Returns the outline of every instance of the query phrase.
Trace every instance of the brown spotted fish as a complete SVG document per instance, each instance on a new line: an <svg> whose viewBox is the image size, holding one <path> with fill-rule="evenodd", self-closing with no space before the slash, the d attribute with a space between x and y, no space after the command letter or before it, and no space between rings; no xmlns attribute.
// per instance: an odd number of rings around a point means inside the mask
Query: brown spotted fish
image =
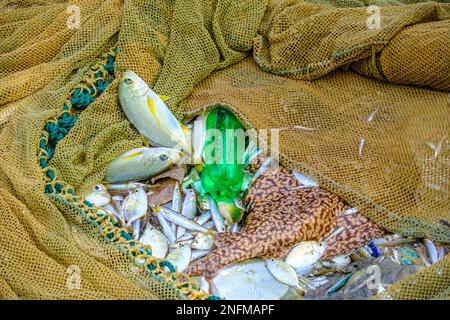
<svg viewBox="0 0 450 320"><path fill-rule="evenodd" d="M240 233L230 233L226 232L217 234L214 238L216 248L207 256L191 264L186 273L193 275L202 274L211 279L218 270L227 265L256 257L284 259L292 246L301 241L310 240L321 240L324 236L334 230L336 222L336 212L345 210L345 204L335 195L325 190L318 188L301 188L300 182L286 169L281 166L259 177L246 195L245 202L251 210Z"/></svg>
<svg viewBox="0 0 450 320"><path fill-rule="evenodd" d="M344 226L344 230L333 238L328 244L326 249L322 257L322 259L330 258L339 255L348 254L353 250L366 245L373 239L380 238L386 234L386 231L370 220L366 217L357 213L349 215L338 215L336 219L336 229Z"/></svg>

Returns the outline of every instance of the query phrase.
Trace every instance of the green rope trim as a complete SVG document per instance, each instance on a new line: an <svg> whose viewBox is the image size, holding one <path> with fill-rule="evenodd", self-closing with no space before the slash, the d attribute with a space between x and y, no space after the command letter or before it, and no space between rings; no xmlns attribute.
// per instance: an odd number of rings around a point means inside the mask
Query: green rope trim
<svg viewBox="0 0 450 320"><path fill-rule="evenodd" d="M48 120L43 129L37 148L38 163L42 170L45 180L44 192L49 196L65 203L75 209L85 217L88 222L98 227L106 239L117 244L119 250L131 258L133 262L141 272L146 272L155 280L179 292L178 297L182 299L214 299L218 297L210 296L200 291L198 287L187 275L175 272L174 266L168 261L156 258L151 255L151 246L144 245L133 239L132 235L125 229L118 226L113 216L105 211L100 209L94 208L93 204L87 201L82 197L75 195L74 189L59 180L55 171L49 164L54 155L57 144L67 135L78 119L76 114L84 110L102 94L115 76L114 71L115 57L118 49L114 48L102 57L101 61L89 70L82 81L72 90L64 105L61 113L57 116Z"/></svg>

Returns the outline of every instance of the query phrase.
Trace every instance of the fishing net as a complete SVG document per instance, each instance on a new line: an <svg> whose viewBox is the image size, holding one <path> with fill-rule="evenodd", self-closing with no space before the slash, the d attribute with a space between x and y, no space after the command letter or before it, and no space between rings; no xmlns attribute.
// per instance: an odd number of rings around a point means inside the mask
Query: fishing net
<svg viewBox="0 0 450 320"><path fill-rule="evenodd" d="M107 214L90 206L82 196L102 179L107 163L120 153L142 145L142 139L122 113L117 97L118 77L126 69L135 70L157 93L169 96L168 104L179 118L189 119L216 105L228 106L246 125L259 129L279 128L281 163L311 176L385 229L413 237L426 237L439 242L450 242L449 221L449 152L450 26L450 4L404 0L240 1L89 0L65 2L53 0L7 1L0 3L0 222L0 297L14 299L111 299L134 298L167 299L206 298L183 274L163 272L171 265L151 257L149 248L138 243ZM447 257L439 263L390 287L382 298L405 299L448 298L450 278L449 261Z"/></svg>

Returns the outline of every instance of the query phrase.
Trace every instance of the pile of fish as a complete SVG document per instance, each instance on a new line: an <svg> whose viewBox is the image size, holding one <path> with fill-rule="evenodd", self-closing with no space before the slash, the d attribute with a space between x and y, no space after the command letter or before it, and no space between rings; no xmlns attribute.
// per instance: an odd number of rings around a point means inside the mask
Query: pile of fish
<svg viewBox="0 0 450 320"><path fill-rule="evenodd" d="M247 213L247 209L238 198L231 204L221 205L202 190L200 178L202 153L205 125L203 116L191 125L179 123L165 104L166 97L156 95L141 78L131 71L125 71L119 83L119 99L123 110L129 120L142 135L147 145L121 154L108 164L103 183L98 185L84 198L98 208L102 208L113 216L117 224L129 230L135 239L151 247L152 256L171 262L177 272L184 272L196 261L209 255L218 245L216 236L223 233L239 234L246 223L242 213L237 220L230 218L237 211ZM329 244L344 228L338 228L320 241L300 241L291 246L284 258L256 257L221 267L213 276L207 278L203 275L191 277L204 292L226 299L302 299L329 298L344 291L356 273L352 265L386 256L399 265L416 264L418 260L425 261L428 265L438 262L449 248L435 247L431 241L425 240L422 252L415 255L403 247L419 244L419 239L407 239L395 234L375 240L369 244L342 255L323 258ZM249 178L242 190L242 196L270 165L269 156L253 174L245 172ZM294 170L293 175L304 188L318 188L320 184ZM247 151L253 159L260 152L252 144ZM188 157L193 157L198 165L188 165L183 161ZM341 214L348 215L357 214L357 208L350 208ZM373 294L385 289L380 286Z"/></svg>

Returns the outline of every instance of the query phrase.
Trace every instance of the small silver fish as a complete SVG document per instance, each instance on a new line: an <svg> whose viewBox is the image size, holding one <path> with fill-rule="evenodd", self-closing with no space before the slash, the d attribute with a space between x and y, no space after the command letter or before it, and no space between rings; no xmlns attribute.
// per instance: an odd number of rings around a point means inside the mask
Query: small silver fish
<svg viewBox="0 0 450 320"><path fill-rule="evenodd" d="M228 266L218 271L215 277L210 281L211 293L226 300L275 300L280 299L286 295L291 287L275 279L268 269L264 260L256 259L251 259L240 263Z"/></svg>
<svg viewBox="0 0 450 320"><path fill-rule="evenodd" d="M139 219L145 215L147 211L148 202L146 193L142 187L138 187L129 194L124 201L122 208L123 212L127 225L131 225L135 221Z"/></svg>
<svg viewBox="0 0 450 320"><path fill-rule="evenodd" d="M140 235L140 232L141 224L139 219L133 221L131 225L132 225L133 235L133 236L135 239L139 239Z"/></svg>
<svg viewBox="0 0 450 320"><path fill-rule="evenodd" d="M179 242L180 242L188 240L194 239L195 235L190 232L186 232L185 234L176 240Z"/></svg>
<svg viewBox="0 0 450 320"><path fill-rule="evenodd" d="M105 186L101 184L99 184L95 186L93 191L92 192L85 196L85 201L86 200L91 203L96 207L102 207L110 203L111 198L109 193Z"/></svg>
<svg viewBox="0 0 450 320"><path fill-rule="evenodd" d="M169 223L164 217L163 215L156 213L156 216L161 227L163 233L167 238L169 242L170 245L174 244L176 240L176 238L175 234L172 229L170 224Z"/></svg>
<svg viewBox="0 0 450 320"><path fill-rule="evenodd" d="M192 249L201 250L207 250L211 249L214 244L214 242L213 238L214 234L212 232L208 232L206 233L197 233L194 240L191 245Z"/></svg>
<svg viewBox="0 0 450 320"><path fill-rule="evenodd" d="M439 260L438 252L436 247L432 241L428 239L424 239L423 242L423 243L425 247L429 258L431 262L431 264L434 264L438 262Z"/></svg>
<svg viewBox="0 0 450 320"><path fill-rule="evenodd" d="M208 229L209 229L215 228L215 224L214 221L209 221L205 223L204 222L203 226Z"/></svg>
<svg viewBox="0 0 450 320"><path fill-rule="evenodd" d="M122 196L118 195L115 195L111 197L111 198L116 206L119 207L121 207L123 203L124 199Z"/></svg>
<svg viewBox="0 0 450 320"><path fill-rule="evenodd" d="M195 218L194 217L194 221L201 225L205 224L206 222L210 220L211 216L212 216L211 211L206 211L208 212L203 213Z"/></svg>
<svg viewBox="0 0 450 320"><path fill-rule="evenodd" d="M173 194L171 207L172 209L173 210L179 213L180 211L181 213L182 203L182 197L179 183L177 182L175 182L175 184Z"/></svg>
<svg viewBox="0 0 450 320"><path fill-rule="evenodd" d="M150 187L150 185L139 182L129 182L125 183L116 183L114 184L106 183L105 186L109 191L122 191L133 190L137 188L138 187L146 188Z"/></svg>
<svg viewBox="0 0 450 320"><path fill-rule="evenodd" d="M294 246L288 254L286 258L285 262L292 266L296 271L299 275L304 275L310 271L312 267L321 257L325 251L326 247L319 242L313 241L303 241Z"/></svg>
<svg viewBox="0 0 450 320"><path fill-rule="evenodd" d="M304 175L297 171L293 170L292 173L297 180L302 184L302 187L309 188L318 187L319 185L316 181L311 178Z"/></svg>
<svg viewBox="0 0 450 320"><path fill-rule="evenodd" d="M167 148L153 148L141 147L127 151L111 161L106 168L105 179L108 183L113 183L137 180L142 180L156 175L164 171L181 160L182 155L179 150Z"/></svg>
<svg viewBox="0 0 450 320"><path fill-rule="evenodd" d="M258 178L271 170L272 168L271 163L272 165L272 159L271 157L267 157L256 172L253 176L253 182L255 182Z"/></svg>
<svg viewBox="0 0 450 320"><path fill-rule="evenodd" d="M176 248L181 245L189 245L191 248L192 250L192 246L191 246L194 240L195 239L190 239L186 240L181 240L183 241L178 240L175 244L170 247L172 248Z"/></svg>
<svg viewBox="0 0 450 320"><path fill-rule="evenodd" d="M196 196L199 208L202 210L209 211L210 209L209 205L208 198L206 195L198 194Z"/></svg>
<svg viewBox="0 0 450 320"><path fill-rule="evenodd" d="M215 202L212 198L208 198L210 207L211 209L212 218L214 222L217 232L224 232L225 230L225 223L221 215Z"/></svg>
<svg viewBox="0 0 450 320"><path fill-rule="evenodd" d="M168 240L163 233L154 227L149 223L147 223L145 230L140 238L140 242L145 245L151 245L151 250L152 256L160 259L164 258L167 254L169 246Z"/></svg>
<svg viewBox="0 0 450 320"><path fill-rule="evenodd" d="M129 70L124 72L119 83L119 101L124 112L129 120L143 136L145 136L152 145L159 146L182 149L187 153L191 153L191 147L187 141L186 135L191 131L180 123L171 112L161 97L151 90L147 84L135 73Z"/></svg>
<svg viewBox="0 0 450 320"><path fill-rule="evenodd" d="M196 202L195 193L192 189L188 189L186 194L181 212L181 216L182 215L189 219L192 219L195 215L197 211L197 206ZM181 237L186 231L187 230L183 227L179 225L176 234L177 238Z"/></svg>
<svg viewBox="0 0 450 320"><path fill-rule="evenodd" d="M266 262L267 267L273 276L280 282L303 291L307 291L308 288L301 287L299 282L298 277L296 272L291 265L288 264L283 261L275 259L267 259Z"/></svg>
<svg viewBox="0 0 450 320"><path fill-rule="evenodd" d="M179 245L172 251L167 255L166 260L172 263L172 264L176 269L177 272L183 272L188 266L191 259L191 255L192 251L190 245L186 244L181 244L183 245Z"/></svg>
<svg viewBox="0 0 450 320"><path fill-rule="evenodd" d="M358 213L358 209L356 208L351 208L349 209L348 209L342 212L341 214L344 215L350 215Z"/></svg>
<svg viewBox="0 0 450 320"><path fill-rule="evenodd" d="M160 206L154 209L158 214L159 215L163 215L166 220L172 222L185 228L190 230L195 231L206 233L208 229L191 220L180 214L179 214L172 210L164 207Z"/></svg>
<svg viewBox="0 0 450 320"><path fill-rule="evenodd" d="M327 242L334 237L345 230L344 226L335 230L320 242L314 241L304 241L299 243L292 248L286 257L285 262L289 264L296 269L296 272L301 275L304 275L309 272L314 264L321 258L325 251L327 246Z"/></svg>

